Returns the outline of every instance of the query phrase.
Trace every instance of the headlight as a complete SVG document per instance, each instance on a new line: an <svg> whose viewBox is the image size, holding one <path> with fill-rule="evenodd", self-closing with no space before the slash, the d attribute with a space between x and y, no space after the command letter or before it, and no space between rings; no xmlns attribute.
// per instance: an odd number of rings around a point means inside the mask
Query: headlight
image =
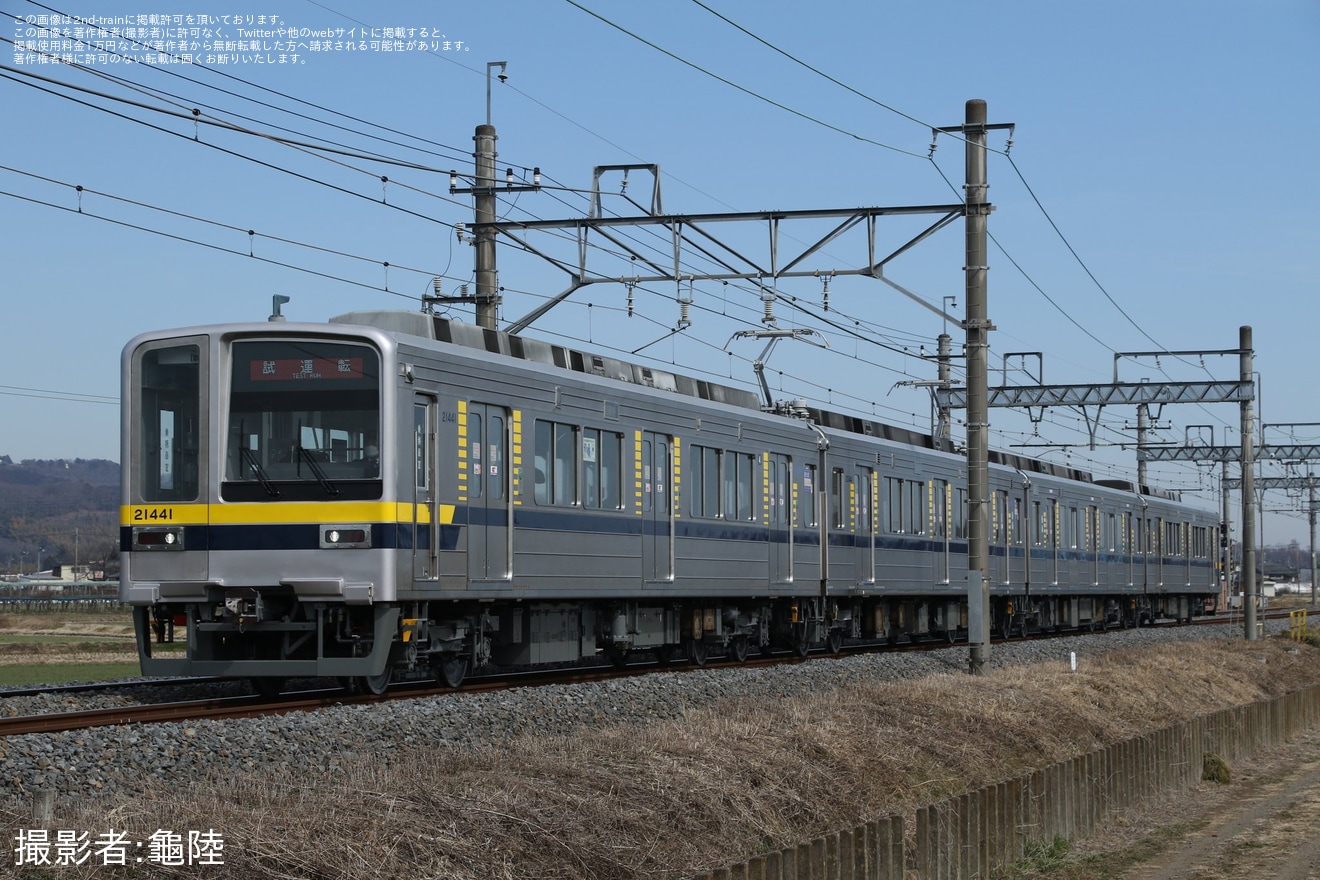
<svg viewBox="0 0 1320 880"><path fill-rule="evenodd" d="M171 527L167 528L153 527L133 527L133 550L138 551L178 551L184 549L184 531L182 527Z"/></svg>
<svg viewBox="0 0 1320 880"><path fill-rule="evenodd" d="M335 525L323 525L320 529L320 547L324 549L345 548L371 548L371 534L370 527L365 524L337 524Z"/></svg>

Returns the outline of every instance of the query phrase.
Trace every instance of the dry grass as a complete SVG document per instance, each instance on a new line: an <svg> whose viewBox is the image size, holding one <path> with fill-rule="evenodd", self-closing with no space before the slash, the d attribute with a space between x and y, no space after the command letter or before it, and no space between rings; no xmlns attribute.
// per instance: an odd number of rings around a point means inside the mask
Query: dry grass
<svg viewBox="0 0 1320 880"><path fill-rule="evenodd" d="M1075 674L1061 663L1000 670L982 679L950 674L897 684L864 681L784 705L762 700L691 713L682 723L586 730L570 738L524 738L484 749L402 749L388 766L343 761L344 770L319 776L251 775L197 784L193 790L158 790L130 802L90 804L60 813L56 827L90 830L128 829L144 837L158 828L216 830L225 838L226 877L360 878L418 876L479 880L498 878L675 878L786 845L999 780L1174 721L1283 693L1320 681L1317 649L1276 640L1252 644L1234 640L1180 645L1087 658ZM0 814L12 828L27 817Z"/></svg>

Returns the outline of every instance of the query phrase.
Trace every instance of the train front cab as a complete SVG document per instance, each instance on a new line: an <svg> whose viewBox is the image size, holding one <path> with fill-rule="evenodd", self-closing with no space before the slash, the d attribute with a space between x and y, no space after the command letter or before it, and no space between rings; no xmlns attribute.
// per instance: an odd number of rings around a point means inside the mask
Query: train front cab
<svg viewBox="0 0 1320 880"><path fill-rule="evenodd" d="M384 346L367 338L313 336L307 329L259 327L134 340L124 351L122 444L124 471L121 500L121 600L133 606L138 654L145 675L218 675L273 679L294 676L331 676L369 680L384 674L400 611L391 603L393 552L407 528L375 458L390 406L380 388ZM168 629L183 629L185 650L153 650L153 637Z"/></svg>

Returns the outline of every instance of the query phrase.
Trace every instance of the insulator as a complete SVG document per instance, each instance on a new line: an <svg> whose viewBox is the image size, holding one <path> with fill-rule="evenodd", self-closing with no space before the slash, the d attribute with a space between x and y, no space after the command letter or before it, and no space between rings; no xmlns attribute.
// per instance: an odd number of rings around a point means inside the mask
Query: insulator
<svg viewBox="0 0 1320 880"><path fill-rule="evenodd" d="M441 277L437 276L433 278L433 291L436 296L442 296L442 281Z"/></svg>
<svg viewBox="0 0 1320 880"><path fill-rule="evenodd" d="M773 308L774 300L770 297L764 297L763 302L764 309L763 322L774 322Z"/></svg>
<svg viewBox="0 0 1320 880"><path fill-rule="evenodd" d="M682 300L680 303L680 322L685 326L690 325L690 301L686 300Z"/></svg>
<svg viewBox="0 0 1320 880"><path fill-rule="evenodd" d="M634 314L634 285L630 283L626 285L627 295L627 316L631 318Z"/></svg>

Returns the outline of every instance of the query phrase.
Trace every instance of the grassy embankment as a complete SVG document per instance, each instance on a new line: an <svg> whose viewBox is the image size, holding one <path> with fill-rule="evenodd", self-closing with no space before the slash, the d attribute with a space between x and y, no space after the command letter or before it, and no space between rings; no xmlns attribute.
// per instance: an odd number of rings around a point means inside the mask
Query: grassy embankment
<svg viewBox="0 0 1320 880"><path fill-rule="evenodd" d="M111 608L60 612L11 611L0 615L0 686L25 686L134 677L140 673L133 642L133 626L130 612L125 609ZM157 646L157 650L182 651L182 642Z"/></svg>

